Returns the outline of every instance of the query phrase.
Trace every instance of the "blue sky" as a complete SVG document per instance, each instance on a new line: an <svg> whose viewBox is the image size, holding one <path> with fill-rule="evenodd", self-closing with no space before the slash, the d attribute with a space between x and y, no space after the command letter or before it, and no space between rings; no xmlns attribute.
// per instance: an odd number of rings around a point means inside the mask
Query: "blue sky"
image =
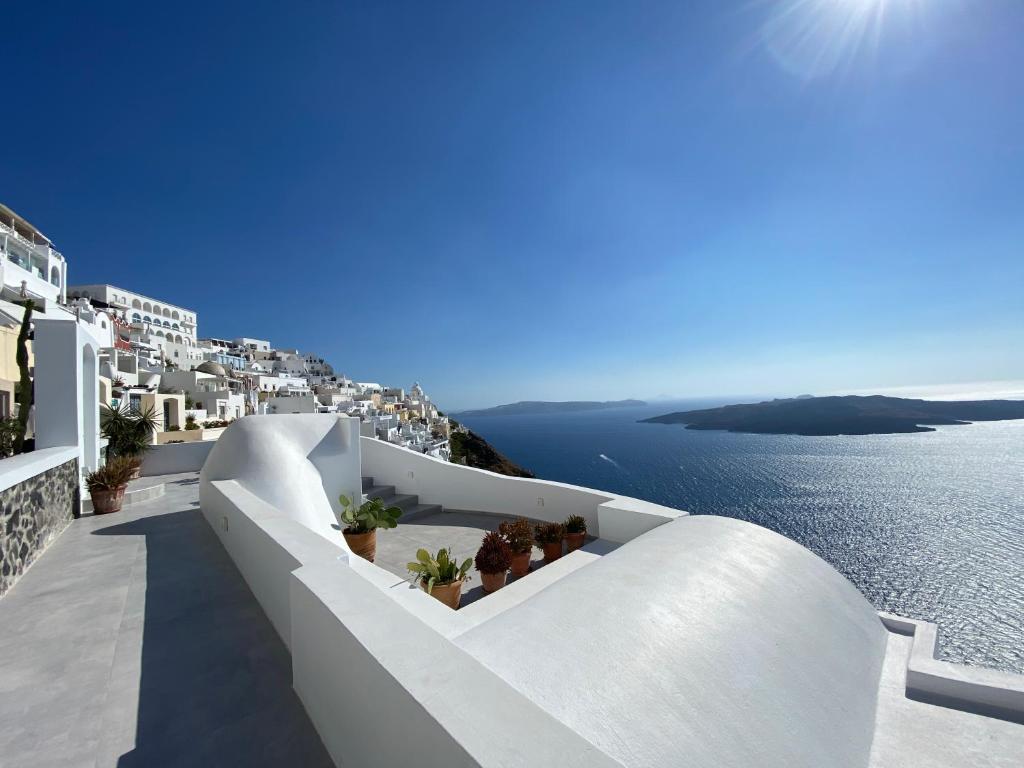
<svg viewBox="0 0 1024 768"><path fill-rule="evenodd" d="M198 310L202 335L259 337L323 354L353 378L409 384L418 378L443 406L459 408L519 400L800 393L1024 378L1024 5L1010 0L789 0L781 2L587 2L20 4L5 8L5 113L0 198L52 237L69 259L73 282L111 282Z"/></svg>

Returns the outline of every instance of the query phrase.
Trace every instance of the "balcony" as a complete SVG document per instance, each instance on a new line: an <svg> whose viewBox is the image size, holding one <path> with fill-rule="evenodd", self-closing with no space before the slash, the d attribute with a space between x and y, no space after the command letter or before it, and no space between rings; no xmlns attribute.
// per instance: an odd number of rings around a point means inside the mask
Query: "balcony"
<svg viewBox="0 0 1024 768"><path fill-rule="evenodd" d="M0 270L2 281L6 294L14 298L20 297L23 287L27 298L41 299L55 302L59 300L60 294L60 287L53 284L45 278L45 274L39 265L8 251L3 254L4 258L0 259Z"/></svg>

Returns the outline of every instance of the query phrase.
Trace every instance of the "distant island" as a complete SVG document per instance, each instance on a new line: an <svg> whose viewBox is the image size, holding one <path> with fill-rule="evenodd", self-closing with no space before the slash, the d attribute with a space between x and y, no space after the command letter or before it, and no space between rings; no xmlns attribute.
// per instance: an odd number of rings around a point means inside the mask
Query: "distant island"
<svg viewBox="0 0 1024 768"><path fill-rule="evenodd" d="M647 403L641 400L628 399L616 401L525 401L482 409L465 411L455 414L461 417L472 416L519 415L589 411L643 406Z"/></svg>
<svg viewBox="0 0 1024 768"><path fill-rule="evenodd" d="M814 436L912 433L934 431L933 426L966 424L975 421L992 421L1024 418L1024 401L998 400L966 401L933 401L876 396L861 396L802 397L671 413L641 420L645 423L684 424L688 430L725 430L733 432Z"/></svg>

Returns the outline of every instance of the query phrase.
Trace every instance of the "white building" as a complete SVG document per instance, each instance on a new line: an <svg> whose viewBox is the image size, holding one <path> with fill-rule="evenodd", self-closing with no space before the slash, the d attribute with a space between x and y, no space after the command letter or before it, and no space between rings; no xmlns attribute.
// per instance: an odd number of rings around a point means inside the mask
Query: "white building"
<svg viewBox="0 0 1024 768"><path fill-rule="evenodd" d="M54 305L64 302L66 298L67 264L62 254L56 250L50 240L26 220L4 205L0 204L0 293L0 297L12 301L17 301L27 298L35 300L37 304L49 302Z"/></svg>
<svg viewBox="0 0 1024 768"><path fill-rule="evenodd" d="M190 347L196 345L197 313L193 310L181 307L109 284L71 285L67 293L73 298L85 298L98 307L108 307L117 312L129 322L133 331Z"/></svg>
<svg viewBox="0 0 1024 768"><path fill-rule="evenodd" d="M240 337L232 340L235 347L241 349L253 352L269 352L272 348L268 340L255 339L246 337Z"/></svg>

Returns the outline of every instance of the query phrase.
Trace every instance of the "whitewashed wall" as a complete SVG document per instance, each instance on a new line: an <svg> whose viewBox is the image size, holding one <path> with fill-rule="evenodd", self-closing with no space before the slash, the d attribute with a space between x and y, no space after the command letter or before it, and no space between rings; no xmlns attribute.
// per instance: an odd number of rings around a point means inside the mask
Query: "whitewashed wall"
<svg viewBox="0 0 1024 768"><path fill-rule="evenodd" d="M568 515L577 514L587 519L589 533L611 541L624 542L686 513L646 502L577 486L534 479L510 477L447 462L364 435L361 440L363 474L374 478L378 485L394 485L401 494L418 494L421 502L441 505L449 509L471 510L504 515L517 515L544 521L562 522Z"/></svg>

